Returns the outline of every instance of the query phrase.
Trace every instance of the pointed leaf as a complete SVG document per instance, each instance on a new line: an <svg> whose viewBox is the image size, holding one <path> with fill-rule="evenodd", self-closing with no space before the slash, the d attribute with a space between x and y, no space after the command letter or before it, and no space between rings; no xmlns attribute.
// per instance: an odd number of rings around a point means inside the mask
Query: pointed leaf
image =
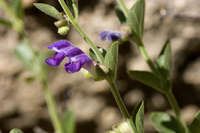
<svg viewBox="0 0 200 133"><path fill-rule="evenodd" d="M161 92L163 92L160 79L155 75L151 72L145 71L129 71L128 73L132 79L136 80L144 84L157 90Z"/></svg>
<svg viewBox="0 0 200 133"><path fill-rule="evenodd" d="M136 0L135 4L132 7L129 11L127 21L128 24L131 28L135 37L136 37L140 40L142 40L144 28L144 21L145 5L145 0Z"/></svg>
<svg viewBox="0 0 200 133"><path fill-rule="evenodd" d="M164 45L161 51L157 60L158 68L159 66L160 71L164 77L165 78L169 80L170 79L170 75L171 61L171 49L170 42L171 41L167 40Z"/></svg>
<svg viewBox="0 0 200 133"><path fill-rule="evenodd" d="M24 11L23 7L22 2L21 0L12 0L12 4L11 2L12 6L12 10L13 12L18 18L23 19L24 15Z"/></svg>
<svg viewBox="0 0 200 133"><path fill-rule="evenodd" d="M117 14L118 20L119 20L121 24L126 23L126 18L122 10L118 7L116 7L115 10L116 16Z"/></svg>
<svg viewBox="0 0 200 133"><path fill-rule="evenodd" d="M96 55L92 49L90 47L89 52L89 56L94 60L98 62L98 60ZM100 47L98 47L98 49L102 55L104 58L106 54L106 50Z"/></svg>
<svg viewBox="0 0 200 133"><path fill-rule="evenodd" d="M189 128L191 132L192 133L200 133L200 113L199 111L190 125L189 124Z"/></svg>
<svg viewBox="0 0 200 133"><path fill-rule="evenodd" d="M144 133L144 129L143 125L144 121L143 122L144 116L144 102L143 101L139 103L135 109L133 115L133 120L136 126L137 130L138 133Z"/></svg>
<svg viewBox="0 0 200 133"><path fill-rule="evenodd" d="M151 112L151 117L152 123L155 129L160 133L185 133L185 130L183 125L177 120L172 116L169 115L169 114L161 112L153 112L152 114Z"/></svg>
<svg viewBox="0 0 200 133"><path fill-rule="evenodd" d="M12 23L11 22L6 20L2 18L0 18L0 25L4 25L3 26L11 28L12 27Z"/></svg>
<svg viewBox="0 0 200 133"><path fill-rule="evenodd" d="M62 116L62 120L61 120L65 133L75 133L75 116L73 112L68 110L64 112Z"/></svg>
<svg viewBox="0 0 200 133"><path fill-rule="evenodd" d="M58 20L63 18L60 12L54 7L50 5L41 3L34 3L34 6L46 14L56 19L58 19Z"/></svg>
<svg viewBox="0 0 200 133"><path fill-rule="evenodd" d="M116 80L117 74L118 57L118 54L119 42L114 42L109 50L106 54L104 62L108 68L109 70L109 74L112 78L112 79Z"/></svg>

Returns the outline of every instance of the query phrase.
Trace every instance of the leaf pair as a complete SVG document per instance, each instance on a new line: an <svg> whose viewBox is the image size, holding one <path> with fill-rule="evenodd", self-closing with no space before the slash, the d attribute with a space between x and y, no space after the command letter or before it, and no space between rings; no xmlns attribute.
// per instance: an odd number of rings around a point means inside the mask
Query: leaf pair
<svg viewBox="0 0 200 133"><path fill-rule="evenodd" d="M36 53L30 46L27 41L23 41L22 43L17 46L15 50L15 54L17 57L27 69L31 70L35 75L35 76L39 76L37 77L41 79L46 79L47 73L49 69L48 65L44 62L44 61L47 56L49 56L50 53Z"/></svg>
<svg viewBox="0 0 200 133"><path fill-rule="evenodd" d="M105 63L107 70L108 68L108 75L114 80L116 80L117 74L118 57L119 42L117 41L113 43L112 44L109 50L107 51L104 49L99 47L98 49L104 58L104 65ZM90 49L89 54L90 57L94 60L98 62L98 60L94 52L92 52L94 51Z"/></svg>
<svg viewBox="0 0 200 133"><path fill-rule="evenodd" d="M142 40L144 28L144 22L145 6L145 0L136 0L135 4L128 10L128 14L127 18L124 14L125 14L118 6L115 10L117 16L121 24L126 23L129 25L131 29L135 39L135 42L137 39L137 43L139 41L141 42Z"/></svg>
<svg viewBox="0 0 200 133"><path fill-rule="evenodd" d="M170 89L170 73L171 63L171 59L170 54L171 56L170 42L168 41L166 41L160 53L160 54L157 59L157 67L158 65L157 71L159 72L155 73L146 71L134 71L132 70L128 72L131 78L138 81L163 93L164 93Z"/></svg>

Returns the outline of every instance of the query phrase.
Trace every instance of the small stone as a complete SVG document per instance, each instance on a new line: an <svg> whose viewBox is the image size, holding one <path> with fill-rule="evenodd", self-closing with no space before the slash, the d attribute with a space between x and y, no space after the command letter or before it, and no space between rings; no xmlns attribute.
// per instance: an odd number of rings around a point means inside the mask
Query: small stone
<svg viewBox="0 0 200 133"><path fill-rule="evenodd" d="M134 90L133 90L129 92L126 94L124 100L125 98L125 103L128 105L132 106L137 104L138 103L143 99L144 95L142 91L138 89Z"/></svg>

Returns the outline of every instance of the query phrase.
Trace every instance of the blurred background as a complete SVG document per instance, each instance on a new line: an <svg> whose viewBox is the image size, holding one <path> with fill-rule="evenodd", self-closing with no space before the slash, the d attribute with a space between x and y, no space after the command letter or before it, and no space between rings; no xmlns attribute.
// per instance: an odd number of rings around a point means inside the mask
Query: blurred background
<svg viewBox="0 0 200 133"><path fill-rule="evenodd" d="M183 119L189 124L200 106L200 7L200 1L196 0L175 0L171 1L165 0L146 0L146 9L145 24L144 43L150 56L155 60L166 39L170 38L172 46L173 76L173 91L180 105ZM3 133L15 127L20 128L27 133L44 133L42 130L53 133L53 129L49 117L41 86L38 81L28 82L25 80L32 75L32 74L24 68L16 58L14 54L14 50L19 40L18 34L14 31L0 26L0 112L0 129ZM104 81L95 82L84 77L82 73L67 74L63 68L63 64L60 67L52 70L49 74L48 83L58 104L58 111L61 112L66 108L73 110L76 115L77 125L76 132L79 133L87 132L92 133L102 133L112 128L112 126L123 120L121 115L109 90L108 84ZM155 111L162 111L171 112L168 102L163 95L144 85L136 81L131 80L127 74L127 69L144 70L148 70L148 67L139 53L137 47L127 42L120 46L118 81L117 82L122 96L130 112L134 109L135 105L143 98L145 102L145 133L156 133L152 126L149 117L150 112ZM25 31L30 40L32 47L40 51L47 51L46 46L59 39L67 39L85 51L88 51L88 46L76 31L72 27L66 37L61 36L57 34L57 30L54 24L55 20L44 14L31 5L34 2L39 2L48 3L56 6L61 12L61 9L56 0L23 0L23 5L25 9ZM123 31L127 26L120 26L115 14L114 9L116 4L116 0L79 0L80 16L79 23L84 30L95 42L99 46L106 48L110 46L110 44L99 40L98 35L102 30L118 30ZM134 2L134 0L124 0L129 8ZM6 13L0 8L0 17L6 17Z"/></svg>

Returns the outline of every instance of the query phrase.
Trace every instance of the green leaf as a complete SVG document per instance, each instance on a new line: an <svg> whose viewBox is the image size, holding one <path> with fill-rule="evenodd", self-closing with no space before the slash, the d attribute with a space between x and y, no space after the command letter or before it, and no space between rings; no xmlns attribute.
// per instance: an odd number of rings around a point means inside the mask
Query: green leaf
<svg viewBox="0 0 200 133"><path fill-rule="evenodd" d="M136 37L140 40L142 40L144 28L144 22L145 6L145 0L137 0L130 10L129 9L127 21L128 24L131 28L135 37Z"/></svg>
<svg viewBox="0 0 200 133"><path fill-rule="evenodd" d="M200 133L200 112L198 112L191 124L189 126L190 132L193 133Z"/></svg>
<svg viewBox="0 0 200 133"><path fill-rule="evenodd" d="M45 59L50 55L49 51L48 53L39 53L35 52L33 48L29 45L27 41L23 41L21 44L17 45L16 49L15 50L15 54L19 60L26 68L34 73L34 76L36 76L42 80L46 79L47 74L50 67L45 63Z"/></svg>
<svg viewBox="0 0 200 133"><path fill-rule="evenodd" d="M22 19L24 18L24 11L23 7L22 2L21 0L12 0L11 6L12 4L12 10L15 15L19 18Z"/></svg>
<svg viewBox="0 0 200 133"><path fill-rule="evenodd" d="M144 133L144 129L143 124L144 120L143 122L144 114L144 102L143 101L139 103L136 107L133 114L133 120L136 126L137 130L138 133Z"/></svg>
<svg viewBox="0 0 200 133"><path fill-rule="evenodd" d="M34 3L34 6L46 14L56 19L58 19L58 20L63 18L60 12L54 7L50 5L41 3Z"/></svg>
<svg viewBox="0 0 200 133"><path fill-rule="evenodd" d="M13 129L8 133L24 133L19 129L15 128Z"/></svg>
<svg viewBox="0 0 200 133"><path fill-rule="evenodd" d="M161 112L152 112L150 118L151 116L152 123L155 129L160 133L185 133L185 130L183 125L177 120L172 116L169 115L169 114Z"/></svg>
<svg viewBox="0 0 200 133"><path fill-rule="evenodd" d="M3 26L11 28L12 27L12 23L9 21L2 18L0 18L0 25L4 25Z"/></svg>
<svg viewBox="0 0 200 133"><path fill-rule="evenodd" d="M75 116L73 112L68 110L63 113L61 121L64 129L65 133L75 133Z"/></svg>
<svg viewBox="0 0 200 133"><path fill-rule="evenodd" d="M121 24L126 23L126 18L122 10L118 7L116 7L115 10L116 15Z"/></svg>
<svg viewBox="0 0 200 133"><path fill-rule="evenodd" d="M132 79L136 80L144 84L157 90L161 92L163 92L160 79L155 75L151 72L145 71L129 71L128 73Z"/></svg>
<svg viewBox="0 0 200 133"><path fill-rule="evenodd" d="M171 49L170 42L171 41L167 40L164 45L158 57L157 61L158 67L161 73L164 77L166 79L170 80L170 76L171 60Z"/></svg>
<svg viewBox="0 0 200 133"><path fill-rule="evenodd" d="M17 57L21 62L27 69L33 70L35 55L35 53L33 49L28 45L26 41L22 42L21 44L17 45L17 47L15 49L15 54Z"/></svg>
<svg viewBox="0 0 200 133"><path fill-rule="evenodd" d="M98 62L97 56L96 55L92 49L90 47L89 52L89 56L94 60L97 62ZM98 47L98 49L102 55L104 58L106 54L106 50L100 47Z"/></svg>
<svg viewBox="0 0 200 133"><path fill-rule="evenodd" d="M109 74L113 80L116 80L117 74L118 57L119 42L114 42L108 52L106 53L104 62L108 68L109 70Z"/></svg>

